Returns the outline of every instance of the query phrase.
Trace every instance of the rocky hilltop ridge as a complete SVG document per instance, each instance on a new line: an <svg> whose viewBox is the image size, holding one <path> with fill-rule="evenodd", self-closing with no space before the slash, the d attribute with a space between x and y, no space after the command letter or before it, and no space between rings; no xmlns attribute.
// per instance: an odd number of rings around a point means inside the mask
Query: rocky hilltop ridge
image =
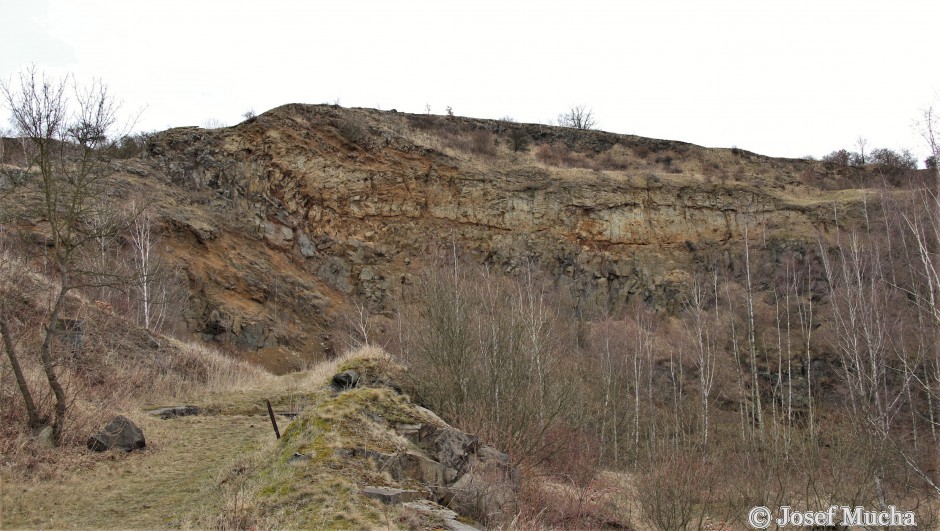
<svg viewBox="0 0 940 531"><path fill-rule="evenodd" d="M532 262L584 302L615 310L636 299L673 312L690 271L707 264L736 269L745 233L751 241L769 242L770 249L801 248L841 224L858 218L865 197L857 190L825 191L813 184L838 173L821 162L765 157L737 149L710 149L678 142L530 124L291 103L227 129L178 128L159 133L150 141L144 154L126 164L128 173L156 180L177 204L166 203L162 212L167 228L187 237L168 241L181 262L185 262L204 304L194 326L206 338L227 338L247 349L290 347L330 349L327 323L352 296L380 311L390 310L389 301L407 296L415 271L430 258L436 245L454 242L479 260L511 273ZM280 304L281 317L274 318L274 305Z"/></svg>

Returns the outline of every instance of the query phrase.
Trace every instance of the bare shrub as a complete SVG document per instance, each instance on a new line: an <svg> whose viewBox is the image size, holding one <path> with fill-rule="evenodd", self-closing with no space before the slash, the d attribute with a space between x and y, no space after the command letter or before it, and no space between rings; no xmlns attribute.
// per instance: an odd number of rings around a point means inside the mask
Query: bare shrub
<svg viewBox="0 0 940 531"><path fill-rule="evenodd" d="M587 154L572 150L562 143L540 144L535 151L535 156L538 161L549 165L562 167L583 168L594 170L604 169L603 162L596 160L592 154Z"/></svg>
<svg viewBox="0 0 940 531"><path fill-rule="evenodd" d="M366 126L357 118L351 117L344 120L339 124L338 129L341 136L351 145L360 147L366 149L369 147L369 137Z"/></svg>
<svg viewBox="0 0 940 531"><path fill-rule="evenodd" d="M550 144L542 144L537 147L535 151L535 159L542 163L554 166L569 166L572 158L571 154L567 147L562 144L556 143Z"/></svg>
<svg viewBox="0 0 940 531"><path fill-rule="evenodd" d="M527 150L529 145L529 136L522 127L511 127L509 134L509 143L510 147L514 152L518 152Z"/></svg>
<svg viewBox="0 0 940 531"><path fill-rule="evenodd" d="M446 144L451 147L472 155L487 157L495 157L497 153L494 135L486 130L479 129L473 131L460 133L447 137Z"/></svg>
<svg viewBox="0 0 940 531"><path fill-rule="evenodd" d="M637 501L648 520L661 530L685 529L704 529L707 522L707 511L716 498L715 486L717 482L717 471L714 466L691 455L668 451L663 455L657 456L636 475L636 491Z"/></svg>
<svg viewBox="0 0 940 531"><path fill-rule="evenodd" d="M522 460L540 460L553 451L545 433L563 419L573 405L571 381L563 376L567 370L562 355L573 338L552 302L548 285L533 275L517 280L509 280L486 269L461 266L455 258L452 264L433 268L423 274L416 304L406 310L404 322L411 324L404 332L404 361L420 400L434 410Z"/></svg>
<svg viewBox="0 0 940 531"><path fill-rule="evenodd" d="M631 148L635 156L639 159L647 159L651 153L651 151L649 147L645 145L635 145Z"/></svg>
<svg viewBox="0 0 940 531"><path fill-rule="evenodd" d="M608 149L602 152L596 156L597 163L600 168L608 170L628 170L631 166L631 152L620 143L616 143Z"/></svg>
<svg viewBox="0 0 940 531"><path fill-rule="evenodd" d="M523 480L520 490L520 511L506 527L510 529L572 529L633 528L630 514L625 514L619 503L620 486L613 483L604 476L595 476L587 483L577 483L562 477L533 474Z"/></svg>
<svg viewBox="0 0 940 531"><path fill-rule="evenodd" d="M592 110L583 105L574 105L566 112L558 115L557 120L558 125L564 127L568 127L580 130L590 130L595 128L597 123Z"/></svg>
<svg viewBox="0 0 940 531"><path fill-rule="evenodd" d="M149 143L156 133L154 130L150 132L141 132L125 135L114 141L113 156L120 159L128 159L136 156L142 153L146 150Z"/></svg>

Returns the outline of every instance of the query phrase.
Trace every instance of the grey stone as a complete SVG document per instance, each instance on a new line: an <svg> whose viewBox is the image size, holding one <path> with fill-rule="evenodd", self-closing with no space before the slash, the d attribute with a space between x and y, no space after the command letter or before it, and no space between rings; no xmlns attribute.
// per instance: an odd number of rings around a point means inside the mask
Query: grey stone
<svg viewBox="0 0 940 531"><path fill-rule="evenodd" d="M328 256L326 260L317 268L317 275L329 286L344 293L352 293L352 288L349 283L350 277L350 266L346 261L338 257L332 256Z"/></svg>
<svg viewBox="0 0 940 531"><path fill-rule="evenodd" d="M426 446L430 454L438 461L444 465L460 472L464 471L472 455L476 453L479 442L477 437L453 428L441 428L428 425L424 425L419 433L420 444Z"/></svg>
<svg viewBox="0 0 940 531"><path fill-rule="evenodd" d="M395 457L387 466L390 473L395 480L414 480L430 486L439 486L451 484L457 479L457 471L425 456L415 452L408 451Z"/></svg>
<svg viewBox="0 0 940 531"><path fill-rule="evenodd" d="M477 531L479 528L458 521L458 514L429 500L421 500L417 501L403 503L402 506L431 517L440 520L447 529L453 531Z"/></svg>
<svg viewBox="0 0 940 531"><path fill-rule="evenodd" d="M375 499L385 504L399 504L403 502L407 502L423 498L423 494L417 491L385 487L368 486L363 488L360 492L364 495L370 498Z"/></svg>
<svg viewBox="0 0 940 531"><path fill-rule="evenodd" d="M447 505L463 514L469 514L484 522L499 519L500 515L512 514L516 511L517 499L515 488L510 480L498 474L483 473L474 470L462 476L448 489L452 495Z"/></svg>
<svg viewBox="0 0 940 531"><path fill-rule="evenodd" d="M293 239L293 231L291 228L275 223L265 221L263 224L263 232L264 238L272 244L279 247L287 247Z"/></svg>
<svg viewBox="0 0 940 531"><path fill-rule="evenodd" d="M420 430L422 426L421 424L397 424L395 427L395 431L400 435L417 444L419 437Z"/></svg>
<svg viewBox="0 0 940 531"><path fill-rule="evenodd" d="M137 449L145 448L146 444L143 432L131 421L123 416L116 416L108 422L102 430L91 436L87 442L87 447L94 451L105 451L113 448L117 448L128 452Z"/></svg>
<svg viewBox="0 0 940 531"><path fill-rule="evenodd" d="M186 416L197 415L201 413L201 409L199 407L190 405L183 405L181 406L175 406L155 409L147 411L148 414L162 418L167 419Z"/></svg>
<svg viewBox="0 0 940 531"><path fill-rule="evenodd" d="M332 388L337 391L342 391L356 387L359 381L359 374L353 370L347 370L333 376L331 383Z"/></svg>
<svg viewBox="0 0 940 531"><path fill-rule="evenodd" d="M425 456L420 453L411 451L393 454L387 454L363 448L358 448L351 451L354 456L363 456L373 461L379 470L387 472L394 480L407 480L416 481L431 486L444 486L453 483L458 477L457 471Z"/></svg>
<svg viewBox="0 0 940 531"><path fill-rule="evenodd" d="M299 248L302 255L306 257L312 257L316 255L316 249L315 247L307 235L303 233L300 233L297 239Z"/></svg>

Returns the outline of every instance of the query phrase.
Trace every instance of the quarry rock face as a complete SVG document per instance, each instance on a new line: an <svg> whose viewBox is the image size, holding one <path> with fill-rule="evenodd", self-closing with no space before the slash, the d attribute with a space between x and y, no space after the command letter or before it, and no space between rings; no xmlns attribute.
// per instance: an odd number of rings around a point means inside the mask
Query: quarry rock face
<svg viewBox="0 0 940 531"><path fill-rule="evenodd" d="M446 146L446 140L467 131L488 131L498 149L505 129L501 122L411 115L329 106L286 105L236 127L214 130L183 128L163 132L151 142L144 160L159 180L194 197L207 197L200 213L177 223L179 256L192 256L187 265L204 306L192 325L206 336L256 350L284 345L322 352L330 347L317 338L350 299L359 300L380 312L391 310L393 300L409 300L419 271L439 247L455 242L475 259L512 276L532 264L582 303L615 312L632 301L641 301L664 311L678 311L691 270L704 265L739 270L742 237L798 248L834 226L835 216L830 202L793 194L795 175L809 167L806 161L766 158L738 150L710 150L684 143L524 124L519 125L534 144L599 156L614 150L630 155L620 172L541 163L535 158L508 153L493 159L468 155ZM743 175L751 171L759 185L702 178L708 160L717 157ZM842 197L841 216L849 218L859 202ZM685 161L690 169L679 176L673 159Z"/></svg>

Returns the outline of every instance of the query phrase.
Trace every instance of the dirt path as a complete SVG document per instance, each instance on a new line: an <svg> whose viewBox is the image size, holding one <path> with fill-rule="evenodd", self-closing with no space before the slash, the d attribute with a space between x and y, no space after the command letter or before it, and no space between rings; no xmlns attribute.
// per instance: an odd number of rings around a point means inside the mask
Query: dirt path
<svg viewBox="0 0 940 531"><path fill-rule="evenodd" d="M143 416L135 420L144 431L149 447L142 452L103 454L100 461L65 478L3 486L0 490L0 528L49 528L120 529L179 527L192 513L206 514L218 509L221 503L220 475L241 457L259 447L265 439L274 437L264 416L198 416L167 420Z"/></svg>

